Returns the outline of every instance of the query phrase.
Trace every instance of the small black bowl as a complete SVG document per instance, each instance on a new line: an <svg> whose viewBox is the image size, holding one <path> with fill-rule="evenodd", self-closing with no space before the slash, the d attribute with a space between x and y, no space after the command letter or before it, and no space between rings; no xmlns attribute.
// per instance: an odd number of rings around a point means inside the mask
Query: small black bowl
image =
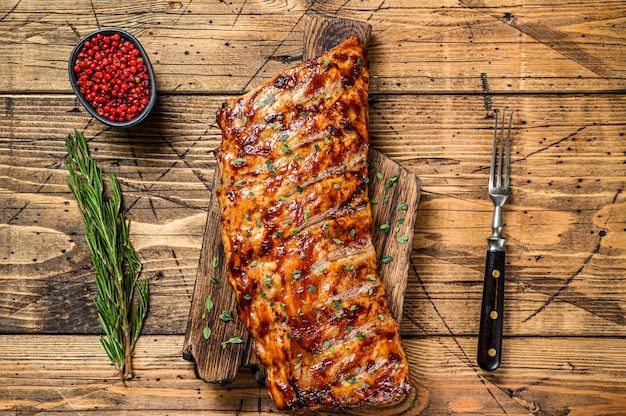
<svg viewBox="0 0 626 416"><path fill-rule="evenodd" d="M115 128L124 128L134 126L140 123L148 116L157 100L157 95L154 71L146 53L139 41L133 36L127 32L116 28L105 28L93 32L81 39L74 48L69 58L68 69L70 82L75 93L81 103L93 117L108 126ZM149 83L150 93L147 104L140 114L128 121L112 121L99 115L96 111L87 101L81 92L77 84L77 75L74 70L74 66L78 55L82 49L86 41L88 41L99 34L106 36L119 34L122 39L132 42L139 52L144 61L144 64L149 77Z"/></svg>

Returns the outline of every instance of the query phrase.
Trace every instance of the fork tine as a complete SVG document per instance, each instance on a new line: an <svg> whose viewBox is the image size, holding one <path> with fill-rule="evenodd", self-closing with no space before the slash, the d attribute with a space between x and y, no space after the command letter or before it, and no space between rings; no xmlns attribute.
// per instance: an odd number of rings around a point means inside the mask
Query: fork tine
<svg viewBox="0 0 626 416"><path fill-rule="evenodd" d="M510 114L509 121L508 131L506 145L505 173L504 176L504 187L508 189L509 185L510 175L510 155L511 133L513 117L515 110L512 110Z"/></svg>
<svg viewBox="0 0 626 416"><path fill-rule="evenodd" d="M504 110L500 118L500 110L496 108L495 113L496 118L495 123L490 172L489 182L489 186L495 188L508 188L510 176L509 170L510 160L510 149L511 133L514 110L512 110L509 116L508 130L506 126Z"/></svg>
<svg viewBox="0 0 626 416"><path fill-rule="evenodd" d="M497 175L496 186L499 189L502 185L502 181L503 159L503 153L504 131L504 119L505 111L503 110L501 121L500 133L498 145Z"/></svg>
<svg viewBox="0 0 626 416"><path fill-rule="evenodd" d="M489 181L489 188L496 186L495 177L496 166L497 150L498 126L499 126L498 121L499 111L497 108L495 111L495 124L493 142L492 151L492 155L490 168Z"/></svg>

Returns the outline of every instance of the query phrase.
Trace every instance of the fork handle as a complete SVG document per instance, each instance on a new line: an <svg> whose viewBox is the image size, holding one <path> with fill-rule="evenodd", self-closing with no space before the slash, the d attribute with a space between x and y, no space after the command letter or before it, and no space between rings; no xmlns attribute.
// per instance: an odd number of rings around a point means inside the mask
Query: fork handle
<svg viewBox="0 0 626 416"><path fill-rule="evenodd" d="M505 251L487 251L481 310L481 314L479 331L477 360L480 367L485 370L491 371L495 370L500 366L502 351L504 285L505 271Z"/></svg>

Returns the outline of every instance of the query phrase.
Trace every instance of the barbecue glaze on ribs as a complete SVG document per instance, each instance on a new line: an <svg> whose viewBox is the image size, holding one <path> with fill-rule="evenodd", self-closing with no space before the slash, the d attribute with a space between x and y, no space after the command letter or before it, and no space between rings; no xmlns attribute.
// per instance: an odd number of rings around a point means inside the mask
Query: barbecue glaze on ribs
<svg viewBox="0 0 626 416"><path fill-rule="evenodd" d="M322 407L351 407L366 403L384 403L397 400L410 389L408 365L399 334L398 324L390 312L378 271L376 255L372 243L372 220L367 189L368 178L367 157L369 145L368 114L368 66L365 47L355 36L327 53L281 73L250 92L223 105L217 119L223 135L217 155L221 174L221 187L217 189L222 211L221 236L226 256L229 282L236 292L240 317L253 338L253 349L267 370L266 387L280 410L311 409Z"/></svg>

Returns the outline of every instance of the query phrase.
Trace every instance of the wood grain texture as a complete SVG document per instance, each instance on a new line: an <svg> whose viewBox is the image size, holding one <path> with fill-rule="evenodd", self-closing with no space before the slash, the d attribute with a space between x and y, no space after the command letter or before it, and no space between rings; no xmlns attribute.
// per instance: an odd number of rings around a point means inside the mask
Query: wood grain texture
<svg viewBox="0 0 626 416"><path fill-rule="evenodd" d="M626 124L624 2L607 0L530 2L493 1L331 0L130 1L8 0L0 3L0 300L0 415L95 414L109 415L269 414L273 412L268 394L246 369L226 389L196 379L192 364L181 358L216 165L211 152L221 140L214 115L223 101L248 90L301 59L306 14L315 13L365 21L371 25L370 123L373 147L422 179L422 186L401 328L417 393L404 414L462 414L622 415L626 406L624 339L626 332ZM99 329L91 299L96 290L79 212L64 182L64 137L75 128L83 130L105 172L115 172L121 180L133 238L151 282L152 306L135 356L138 377L123 388L98 343ZM139 37L155 65L160 96L154 115L137 129L110 131L89 118L70 92L66 61L76 41L90 31L107 25L126 29ZM491 375L479 371L474 362L486 239L490 232L491 208L486 189L494 108L516 108L513 136L513 193L504 215L508 243L503 365Z"/></svg>
<svg viewBox="0 0 626 416"><path fill-rule="evenodd" d="M416 3L412 0L365 1L232 0L227 2L150 0L111 2L104 0L70 2L66 0L47 1L44 8L38 0L11 1L0 4L1 25L0 62L0 92L22 91L37 92L70 92L66 61L75 43L83 36L101 27L120 27L138 37L149 54L157 75L158 88L162 93L203 92L239 94L300 60L305 14L313 12L368 22L372 25L372 43L370 47L372 91L412 93L435 92L482 92L481 74L485 74L491 92L545 92L622 91L626 77L623 30L624 2L554 0L541 4L469 0Z"/></svg>
<svg viewBox="0 0 626 416"><path fill-rule="evenodd" d="M138 343L135 358L136 378L123 387L95 336L59 336L1 335L0 340L0 383L3 387L0 403L0 412L8 414L32 415L50 412L67 415L79 413L118 414L278 414L264 387L259 386L248 371L244 371L227 387L205 383L195 377L192 364L179 358L183 342L182 336L143 336ZM539 338L507 338L504 343L509 353L504 357L502 369L495 373L482 372L472 361L475 354L475 339L471 337L433 337L406 339L404 343L411 363L414 393L395 407L386 410L384 414L418 414L438 416L444 414L504 414L525 415L534 414L619 415L626 405L626 352L620 345L620 338L595 339L568 337L553 340L547 345ZM381 409L362 409L346 413L357 415L383 414ZM321 411L318 415L347 414ZM540 357L534 353L539 349L545 352ZM590 359L589 351L595 351L594 358Z"/></svg>
<svg viewBox="0 0 626 416"><path fill-rule="evenodd" d="M91 121L70 96L33 96L0 96L0 224L0 265L0 331L4 333L99 333L91 298L95 289L79 212L64 182L66 173L61 164L65 156L64 137L73 126L84 130L103 169L120 177L131 224L131 234L151 281L154 304L146 323L145 333L185 334L214 173L213 151L221 135L212 120L224 97L162 96L158 111L141 128L128 131L110 131ZM512 196L504 215L508 242L505 333L513 335L579 336L626 335L626 287L618 282L625 270L625 173L626 95L600 95L494 96L494 105L517 108L513 131ZM491 204L486 193L492 120L483 106L483 97L458 95L412 96L372 96L370 119L373 146L419 177L423 184L401 329L404 335L476 334L486 241L490 232Z"/></svg>

